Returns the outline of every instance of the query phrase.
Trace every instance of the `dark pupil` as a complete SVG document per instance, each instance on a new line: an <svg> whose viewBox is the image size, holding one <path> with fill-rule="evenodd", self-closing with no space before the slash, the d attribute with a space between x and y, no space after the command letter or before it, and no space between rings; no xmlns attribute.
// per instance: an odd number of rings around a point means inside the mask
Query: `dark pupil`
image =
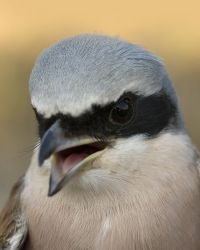
<svg viewBox="0 0 200 250"><path fill-rule="evenodd" d="M112 121L118 123L125 123L129 121L132 113L131 111L131 107L130 103L128 99L125 99L121 101L113 108L111 116Z"/></svg>
<svg viewBox="0 0 200 250"><path fill-rule="evenodd" d="M117 115L122 117L126 116L129 109L129 105L125 99L124 101L122 101L117 105L115 109L116 109L116 111Z"/></svg>

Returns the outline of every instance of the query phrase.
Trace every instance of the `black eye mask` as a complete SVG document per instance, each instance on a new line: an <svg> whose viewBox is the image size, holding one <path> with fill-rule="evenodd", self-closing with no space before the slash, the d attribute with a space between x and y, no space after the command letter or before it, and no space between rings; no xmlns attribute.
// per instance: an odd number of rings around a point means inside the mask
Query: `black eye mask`
<svg viewBox="0 0 200 250"><path fill-rule="evenodd" d="M78 136L86 134L91 136L103 138L112 137L127 137L136 134L145 134L148 136L154 136L164 129L167 129L169 125L176 126L177 111L170 99L163 91L147 97L136 95L130 92L129 92L122 95L117 102L113 102L103 106L97 105L93 105L90 111L88 111L77 117L73 117L70 115L57 114L48 119L45 118L40 114L35 111L39 126L39 134L41 138L46 131L56 120L60 120L60 125L68 136Z"/></svg>

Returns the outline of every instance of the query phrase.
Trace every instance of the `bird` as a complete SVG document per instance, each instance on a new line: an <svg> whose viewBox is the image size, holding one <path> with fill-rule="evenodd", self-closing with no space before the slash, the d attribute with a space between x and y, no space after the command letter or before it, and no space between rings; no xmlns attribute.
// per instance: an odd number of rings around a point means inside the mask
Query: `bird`
<svg viewBox="0 0 200 250"><path fill-rule="evenodd" d="M200 158L198 150L192 142L185 126L176 92L162 59L145 49L120 38L97 34L79 34L60 41L43 51L36 61L31 73L29 83L30 98L38 125L39 146L34 150L30 165L27 170L14 187L8 200L0 216L0 249L22 250L124 250L200 250L200 180L199 176Z"/></svg>

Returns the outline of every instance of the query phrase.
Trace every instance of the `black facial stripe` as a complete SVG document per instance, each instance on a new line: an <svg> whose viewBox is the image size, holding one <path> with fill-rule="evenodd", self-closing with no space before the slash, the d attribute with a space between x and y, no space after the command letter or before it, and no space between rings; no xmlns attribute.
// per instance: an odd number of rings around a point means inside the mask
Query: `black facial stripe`
<svg viewBox="0 0 200 250"><path fill-rule="evenodd" d="M86 134L95 137L103 138L112 137L127 137L131 135L138 134L145 134L149 136L153 136L157 134L164 129L168 129L169 125L176 126L176 115L177 111L175 107L169 97L163 92L159 92L159 93L146 97L136 95L132 93L127 93L123 95L120 99L128 96L133 103L134 107L134 114L132 119L128 123L124 125L120 125L112 124L109 120L109 116L111 111L115 104L114 102L111 103L105 106L94 105L90 111L86 112L78 117L73 117L70 115L64 115L60 113L56 115L51 117L50 119L46 119L41 115L36 112L36 116L39 124L39 134L41 138L47 130L55 121L59 119L61 127L65 130L67 136L77 136Z"/></svg>

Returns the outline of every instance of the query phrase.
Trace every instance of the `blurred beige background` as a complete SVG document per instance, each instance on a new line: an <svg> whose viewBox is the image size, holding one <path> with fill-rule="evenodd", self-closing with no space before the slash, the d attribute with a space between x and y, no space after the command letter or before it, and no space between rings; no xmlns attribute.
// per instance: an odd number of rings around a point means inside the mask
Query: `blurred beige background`
<svg viewBox="0 0 200 250"><path fill-rule="evenodd" d="M37 137L36 126L29 100L27 84L31 68L37 55L46 47L65 37L84 32L95 32L114 35L141 45L164 58L167 67L178 93L185 118L187 128L195 143L200 147L200 135L199 131L200 121L199 111L200 105L200 17L199 13L200 2L192 0L188 1L173 0L163 1L142 1L125 0L121 1L109 0L60 1L38 0L33 1L17 0L11 1L0 1L0 98L1 102L0 111L0 209L3 205L8 195L10 188L17 179L26 170Z"/></svg>

